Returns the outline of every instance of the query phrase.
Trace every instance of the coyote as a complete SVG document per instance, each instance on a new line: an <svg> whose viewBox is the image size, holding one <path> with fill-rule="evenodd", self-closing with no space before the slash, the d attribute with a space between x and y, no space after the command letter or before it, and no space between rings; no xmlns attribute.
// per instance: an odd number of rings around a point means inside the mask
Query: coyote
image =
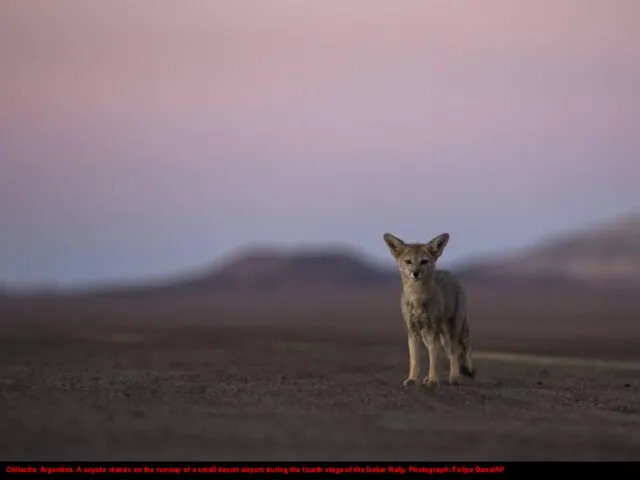
<svg viewBox="0 0 640 480"><path fill-rule="evenodd" d="M401 308L408 334L409 365L409 377L403 382L404 387L415 383L420 376L419 355L420 344L422 341L428 350L429 362L428 376L422 382L428 386L435 387L439 383L437 367L439 343L443 347L449 358L450 366L449 382L453 384L460 382L460 374L473 379L476 373L473 364L464 290L450 271L436 269L436 262L443 252L450 238L449 233L442 233L425 244L409 244L387 232L383 237L386 244L397 263L403 287L401 299Z"/></svg>

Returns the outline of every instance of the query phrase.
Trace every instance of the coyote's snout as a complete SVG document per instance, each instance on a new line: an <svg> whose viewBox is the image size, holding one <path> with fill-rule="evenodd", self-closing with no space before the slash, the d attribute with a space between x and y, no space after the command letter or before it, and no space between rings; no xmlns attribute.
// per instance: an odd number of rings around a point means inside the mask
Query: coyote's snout
<svg viewBox="0 0 640 480"><path fill-rule="evenodd" d="M438 349L441 345L449 358L450 366L449 383L458 383L461 374L471 378L475 376L470 343L469 325L467 320L465 295L461 285L450 272L436 269L436 263L448 243L450 235L446 233L439 235L426 244L415 243L409 244L389 233L385 233L384 240L398 265L403 287L401 301L401 308L408 332L408 343L410 364L408 377L403 385L414 383L420 376L419 354L420 344L424 344L428 350L429 362L428 374L423 383L435 387L438 383L437 363L438 359Z"/></svg>

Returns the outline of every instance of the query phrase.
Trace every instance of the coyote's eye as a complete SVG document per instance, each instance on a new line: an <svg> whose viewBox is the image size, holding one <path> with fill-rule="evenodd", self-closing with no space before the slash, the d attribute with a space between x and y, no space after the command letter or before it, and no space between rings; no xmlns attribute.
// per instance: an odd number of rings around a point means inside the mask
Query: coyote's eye
<svg viewBox="0 0 640 480"><path fill-rule="evenodd" d="M406 259L404 262L409 265L413 262L409 259Z"/></svg>
<svg viewBox="0 0 640 480"><path fill-rule="evenodd" d="M428 260L426 259L422 259L420 262L421 265L424 265L428 263Z"/></svg>

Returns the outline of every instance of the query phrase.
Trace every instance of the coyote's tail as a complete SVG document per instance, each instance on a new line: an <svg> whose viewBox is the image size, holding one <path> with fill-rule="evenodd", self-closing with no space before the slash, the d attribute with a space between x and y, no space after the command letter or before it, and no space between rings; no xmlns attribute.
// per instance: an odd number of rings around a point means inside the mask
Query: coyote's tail
<svg viewBox="0 0 640 480"><path fill-rule="evenodd" d="M460 341L461 347L460 356L460 370L461 374L472 379L476 376L476 370L473 363L472 353L470 343L469 326L465 317L461 333Z"/></svg>

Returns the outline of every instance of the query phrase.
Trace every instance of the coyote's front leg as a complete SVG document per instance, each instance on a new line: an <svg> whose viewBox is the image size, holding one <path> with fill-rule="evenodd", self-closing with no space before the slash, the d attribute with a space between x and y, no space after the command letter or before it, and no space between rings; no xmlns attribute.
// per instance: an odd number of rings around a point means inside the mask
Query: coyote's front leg
<svg viewBox="0 0 640 480"><path fill-rule="evenodd" d="M404 386L408 386L415 383L419 378L420 373L419 358L420 339L417 335L413 333L409 333L408 338L409 364L409 376L403 383Z"/></svg>
<svg viewBox="0 0 640 480"><path fill-rule="evenodd" d="M429 361L428 376L424 379L423 383L430 387L435 387L439 385L438 370L437 371L438 363L438 345L435 336L424 330L421 333L422 339L428 350Z"/></svg>

